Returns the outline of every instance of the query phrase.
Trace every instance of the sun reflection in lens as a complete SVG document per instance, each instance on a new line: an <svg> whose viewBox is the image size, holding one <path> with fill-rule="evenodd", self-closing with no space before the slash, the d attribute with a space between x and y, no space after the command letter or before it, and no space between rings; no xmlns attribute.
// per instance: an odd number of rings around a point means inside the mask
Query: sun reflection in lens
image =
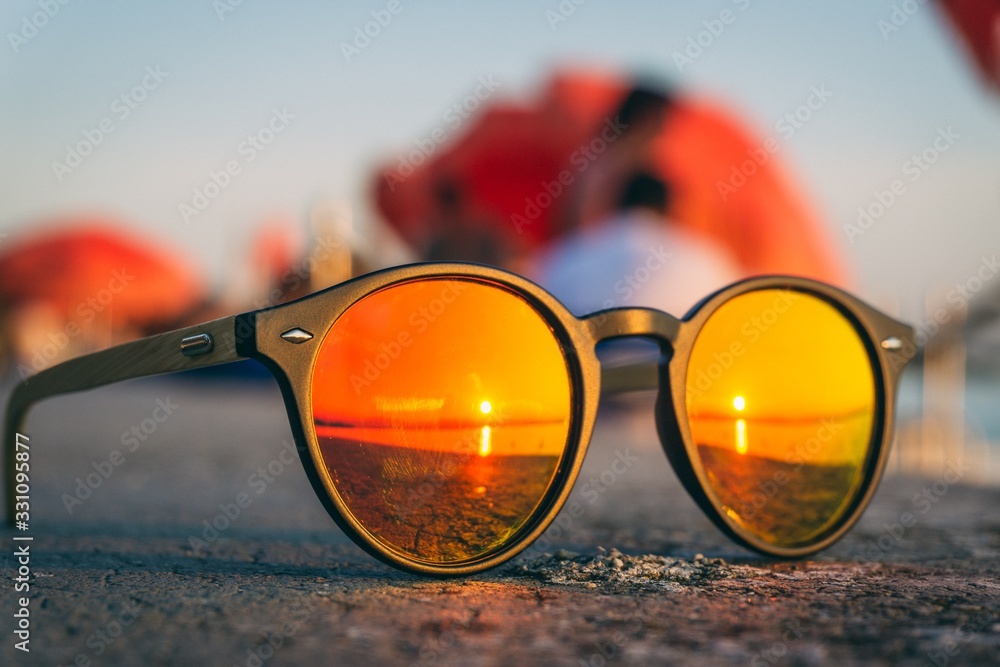
<svg viewBox="0 0 1000 667"><path fill-rule="evenodd" d="M691 438L698 451L695 470L700 462L712 504L742 530L771 546L815 546L857 508L858 495L865 487L868 461L877 450L879 394L875 378L878 373L859 326L833 301L807 292L770 288L743 293L720 305L707 319L691 348L686 378L686 408Z"/></svg>
<svg viewBox="0 0 1000 667"><path fill-rule="evenodd" d="M746 428L746 423L745 419L740 418L735 421L735 445L737 453L744 455L747 453L748 447ZM738 412L742 412L746 406L746 402L743 396L737 395L733 400L733 407Z"/></svg>
<svg viewBox="0 0 1000 667"><path fill-rule="evenodd" d="M427 278L401 282L369 294L341 314L325 337L313 369L312 414L324 464L349 516L361 526L366 540L403 557L433 564L466 562L507 547L545 506L550 487L561 482L562 458L576 451L568 445L575 416L575 390L563 345L544 313L521 295L484 279Z"/></svg>
<svg viewBox="0 0 1000 667"><path fill-rule="evenodd" d="M487 457L491 452L491 428L488 424L481 427L480 440L480 444L478 453L480 457ZM488 400L484 400L479 404L479 409L482 414L487 415L492 412L492 403Z"/></svg>
<svg viewBox="0 0 1000 667"><path fill-rule="evenodd" d="M744 456L747 452L748 446L746 431L746 421L742 418L736 420L735 424L736 438L736 452Z"/></svg>
<svg viewBox="0 0 1000 667"><path fill-rule="evenodd" d="M481 427L479 454L480 457L485 457L489 455L491 451L491 428L488 424Z"/></svg>

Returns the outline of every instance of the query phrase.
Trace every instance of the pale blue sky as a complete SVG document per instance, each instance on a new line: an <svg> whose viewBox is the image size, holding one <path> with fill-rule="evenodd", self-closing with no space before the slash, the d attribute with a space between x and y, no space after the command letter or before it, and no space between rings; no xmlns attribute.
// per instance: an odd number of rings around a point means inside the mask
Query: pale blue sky
<svg viewBox="0 0 1000 667"><path fill-rule="evenodd" d="M791 139L781 140L781 158L794 169L857 270L860 293L880 303L898 300L910 318L927 289L940 289L974 274L982 256L1000 252L1000 96L988 94L935 9L924 5L886 40L879 31L878 20L889 20L894 2L785 3L720 0L686 4L587 0L553 30L545 11L558 11L560 1L478 3L401 1L401 11L348 63L340 46L390 2L326 3L274 3L246 0L220 22L212 2L114 3L70 2L15 51L9 34L21 34L24 20L42 10L36 2L5 2L0 9L0 231L11 233L38 219L84 209L111 212L191 253L217 280L227 273L224 264L246 252L241 234L270 212L302 215L316 197L349 197L361 218L371 217L362 194L373 164L409 150L413 140L447 124L442 117L448 107L471 92L480 76L491 75L502 84L496 95L527 95L558 64L593 64L642 69L741 109L746 121L762 135L775 134L774 122L806 100L811 86L824 86L834 95ZM266 125L274 108L286 108L296 118L190 226L183 223L177 209L213 171L239 156L239 142ZM849 245L843 227L896 178L911 155L931 146L938 129L951 126L959 138L869 231ZM106 116L116 127L81 165L59 181L51 165ZM672 57L726 8L736 17L694 62L679 71ZM119 121L110 104L140 82L148 65L170 73L127 118Z"/></svg>

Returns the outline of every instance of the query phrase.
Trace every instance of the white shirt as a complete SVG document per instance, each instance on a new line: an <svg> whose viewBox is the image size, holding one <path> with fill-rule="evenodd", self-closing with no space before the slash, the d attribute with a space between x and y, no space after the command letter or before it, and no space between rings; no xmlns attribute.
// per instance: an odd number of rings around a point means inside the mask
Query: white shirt
<svg viewBox="0 0 1000 667"><path fill-rule="evenodd" d="M743 274L728 255L708 241L651 212L634 210L611 218L605 222L559 240L538 257L533 279L555 296L577 316L607 308L633 306L643 306L657 308L680 318L697 302L712 292L742 278Z"/></svg>

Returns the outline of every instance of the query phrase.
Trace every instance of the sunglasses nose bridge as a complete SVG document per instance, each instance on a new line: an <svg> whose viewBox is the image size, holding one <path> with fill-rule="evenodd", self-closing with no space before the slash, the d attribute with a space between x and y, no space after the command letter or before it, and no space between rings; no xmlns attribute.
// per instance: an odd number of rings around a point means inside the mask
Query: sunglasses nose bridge
<svg viewBox="0 0 1000 667"><path fill-rule="evenodd" d="M596 312L582 319L589 329L595 344L605 340L635 336L653 339L662 344L673 345L677 338L681 324L680 320L662 311L649 308L617 308Z"/></svg>

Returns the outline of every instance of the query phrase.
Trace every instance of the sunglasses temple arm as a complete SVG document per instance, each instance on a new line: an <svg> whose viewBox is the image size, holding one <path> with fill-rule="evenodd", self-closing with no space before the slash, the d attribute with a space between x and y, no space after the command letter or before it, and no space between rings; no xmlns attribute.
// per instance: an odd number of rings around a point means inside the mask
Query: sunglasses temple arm
<svg viewBox="0 0 1000 667"><path fill-rule="evenodd" d="M239 323L243 321L238 315L224 318L126 343L95 353L68 360L22 380L14 389L9 399L4 426L3 457L5 473L5 516L9 525L15 520L15 462L18 436L30 408L39 401L57 395L81 391L136 378L234 362L244 358L237 351ZM252 329L245 334L252 336Z"/></svg>
<svg viewBox="0 0 1000 667"><path fill-rule="evenodd" d="M648 361L623 364L615 366L601 367L601 395L607 395L648 390L655 390L659 388L659 367L657 361Z"/></svg>

